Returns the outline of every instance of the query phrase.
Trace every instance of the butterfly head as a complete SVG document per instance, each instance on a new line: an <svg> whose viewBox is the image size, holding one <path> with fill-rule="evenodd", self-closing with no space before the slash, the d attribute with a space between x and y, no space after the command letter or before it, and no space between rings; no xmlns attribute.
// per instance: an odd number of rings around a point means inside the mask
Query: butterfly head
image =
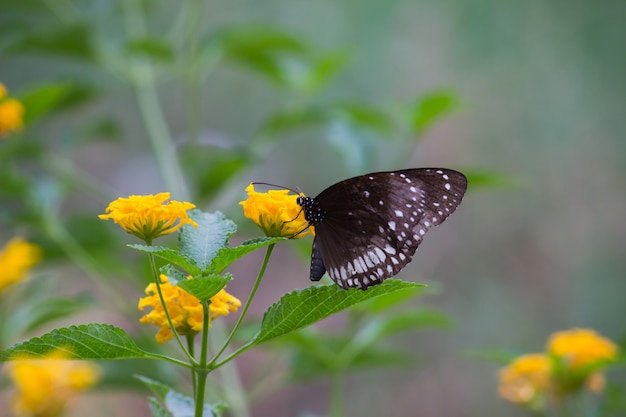
<svg viewBox="0 0 626 417"><path fill-rule="evenodd" d="M314 198L310 197L300 194L297 198L296 203L303 208L305 218L309 224L309 225L314 226L321 222L323 220L325 213L320 207Z"/></svg>

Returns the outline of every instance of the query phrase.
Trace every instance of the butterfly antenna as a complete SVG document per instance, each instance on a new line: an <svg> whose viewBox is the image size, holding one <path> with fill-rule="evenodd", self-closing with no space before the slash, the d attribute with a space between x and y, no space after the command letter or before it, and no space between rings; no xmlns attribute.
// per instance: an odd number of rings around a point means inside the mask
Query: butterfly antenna
<svg viewBox="0 0 626 417"><path fill-rule="evenodd" d="M301 191L296 190L288 187L278 185L264 182L252 182L253 185L262 185L279 188L280 189L285 189L293 192L299 195L300 193L301 195Z"/></svg>
<svg viewBox="0 0 626 417"><path fill-rule="evenodd" d="M298 195L302 194L301 190L292 189L292 188L264 182L252 182L253 185L262 185L279 188L280 189L285 189L290 191ZM311 225L307 225L307 226L293 235L288 238L290 239L295 238L309 229ZM298 219L303 211L302 206L297 215L292 219L284 223L290 223Z"/></svg>

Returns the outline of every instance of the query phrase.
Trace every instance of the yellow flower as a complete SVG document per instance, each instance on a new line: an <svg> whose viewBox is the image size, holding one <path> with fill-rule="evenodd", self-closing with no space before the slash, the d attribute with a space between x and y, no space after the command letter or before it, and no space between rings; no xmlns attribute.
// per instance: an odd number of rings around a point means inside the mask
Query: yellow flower
<svg viewBox="0 0 626 417"><path fill-rule="evenodd" d="M12 284L21 281L26 275L29 270L35 265L40 262L42 255L42 251L39 246L26 242L23 238L15 237L7 243L0 253L0 291Z"/></svg>
<svg viewBox="0 0 626 417"><path fill-rule="evenodd" d="M196 206L187 202L170 201L170 192L144 196L132 195L127 198L120 198L110 203L106 209L106 213L98 216L102 220L111 219L126 231L149 243L157 237L175 232L184 224L190 224L197 228L197 223L187 216L186 211Z"/></svg>
<svg viewBox="0 0 626 417"><path fill-rule="evenodd" d="M577 394L586 389L591 392L598 393L602 391L606 383L604 376L599 370L610 362L616 359L619 352L618 347L609 340L588 329L572 329L572 330L556 332L549 339L547 346L547 354L531 354L521 356L500 371L500 380L499 391L501 396L512 402L524 405L539 412L545 411L545 400L549 400L555 404L567 396Z"/></svg>
<svg viewBox="0 0 626 417"><path fill-rule="evenodd" d="M499 375L499 392L502 397L514 403L527 404L537 400L545 396L550 388L551 384L550 377L551 379L552 363L550 357L544 354L527 354L517 358L507 366L501 369Z"/></svg>
<svg viewBox="0 0 626 417"><path fill-rule="evenodd" d="M92 363L80 361L65 360L66 356L60 351L53 351L43 359L21 359L11 363L8 366L10 376L17 389L12 402L13 413L17 416L50 417L61 416L67 403L75 397L78 393L87 389L94 385L99 377L99 368Z"/></svg>
<svg viewBox="0 0 626 417"><path fill-rule="evenodd" d="M179 335L192 335L202 331L203 315L203 309L199 300L179 287L170 284L167 276L161 274L161 290L172 322ZM143 316L139 321L144 324L153 324L161 328L156 335L156 341L162 344L174 337L171 331L160 300L155 283L150 283L145 290L147 297L139 299L138 310L143 310L147 307L152 307L152 311ZM240 301L222 289L219 293L212 297L209 309L209 322L220 316L225 316L238 310L241 305Z"/></svg>
<svg viewBox="0 0 626 417"><path fill-rule="evenodd" d="M7 91L4 85L0 83L0 138L11 132L19 130L23 127L24 107L22 103L16 99L7 97Z"/></svg>
<svg viewBox="0 0 626 417"><path fill-rule="evenodd" d="M254 186L252 183L245 189L248 194L247 199L239 203L243 208L245 217L251 219L262 229L266 236L275 237L301 237L314 232L313 227L309 227L308 230L304 231L308 226L308 222L305 220L302 208L296 203L297 195L289 194L289 190L270 190L266 193L262 193L254 191Z"/></svg>
<svg viewBox="0 0 626 417"><path fill-rule="evenodd" d="M573 329L566 331L555 332L549 339L547 349L554 356L561 359L564 365L574 370L590 370L595 369L615 359L619 352L618 346L608 339L599 335L595 331L588 329Z"/></svg>

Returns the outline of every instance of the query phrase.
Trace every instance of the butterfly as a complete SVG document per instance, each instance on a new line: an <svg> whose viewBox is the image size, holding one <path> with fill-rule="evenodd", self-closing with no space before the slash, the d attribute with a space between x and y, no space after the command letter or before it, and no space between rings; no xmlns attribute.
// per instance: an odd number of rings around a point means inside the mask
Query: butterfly
<svg viewBox="0 0 626 417"><path fill-rule="evenodd" d="M311 281L319 281L326 271L332 280L343 289L358 288L364 290L395 275L409 263L429 228L440 224L459 206L467 188L467 178L461 173L453 170L440 168L417 168L386 172L377 172L346 179L327 188L314 198L302 195L297 198L297 204L301 206L308 225L315 228L315 236L312 248L310 275Z"/></svg>

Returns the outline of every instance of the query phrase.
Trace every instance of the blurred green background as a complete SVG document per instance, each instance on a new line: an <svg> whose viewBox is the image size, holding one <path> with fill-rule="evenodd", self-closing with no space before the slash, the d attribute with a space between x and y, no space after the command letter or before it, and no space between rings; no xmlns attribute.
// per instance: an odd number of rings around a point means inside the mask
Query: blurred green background
<svg viewBox="0 0 626 417"><path fill-rule="evenodd" d="M418 300L447 314L455 321L452 329L419 331L391 341L415 352L420 364L412 369L369 371L347 378L345 402L348 416L447 416L524 415L496 395L497 366L471 354L479 348L539 352L551 332L572 327L590 327L615 340L624 340L626 249L626 1L583 1L322 1L56 1L4 0L0 6L0 82L27 104L28 126L20 140L3 159L2 242L20 229L43 243L52 262L63 258L58 243L38 231L30 211L35 200L46 210L54 205L58 218L97 260L102 275L124 275L126 236L95 224L109 201L121 196L171 191L173 198L191 200L204 210L221 210L240 224L239 240L260 233L244 220L237 202L245 198L243 188L252 180L296 187L311 195L342 179L370 171L423 166L453 167L469 174L471 188L459 210L442 226L432 231L401 278L431 284L434 293ZM258 316L284 292L308 286L308 239L297 252L288 244L279 247L252 308ZM327 386L324 380L289 386L259 397L252 406L253 415L294 416L326 412ZM111 396L122 406L117 415L149 415L142 394L122 394L112 389L88 399L110 407ZM244 298L261 259L259 254L235 265L229 291ZM81 282L83 271L53 263L51 285L65 292L68 279ZM89 314L67 322L118 320L132 328L139 316L116 317L104 308L94 308ZM247 352L238 362L244 385L265 357L263 352ZM139 276L123 289L132 313L146 280ZM158 138L170 136L177 147L159 147ZM287 361L274 363L276 375L286 372ZM177 151L184 181L171 161ZM428 102L439 117L427 118ZM164 155L155 158L155 145Z"/></svg>

